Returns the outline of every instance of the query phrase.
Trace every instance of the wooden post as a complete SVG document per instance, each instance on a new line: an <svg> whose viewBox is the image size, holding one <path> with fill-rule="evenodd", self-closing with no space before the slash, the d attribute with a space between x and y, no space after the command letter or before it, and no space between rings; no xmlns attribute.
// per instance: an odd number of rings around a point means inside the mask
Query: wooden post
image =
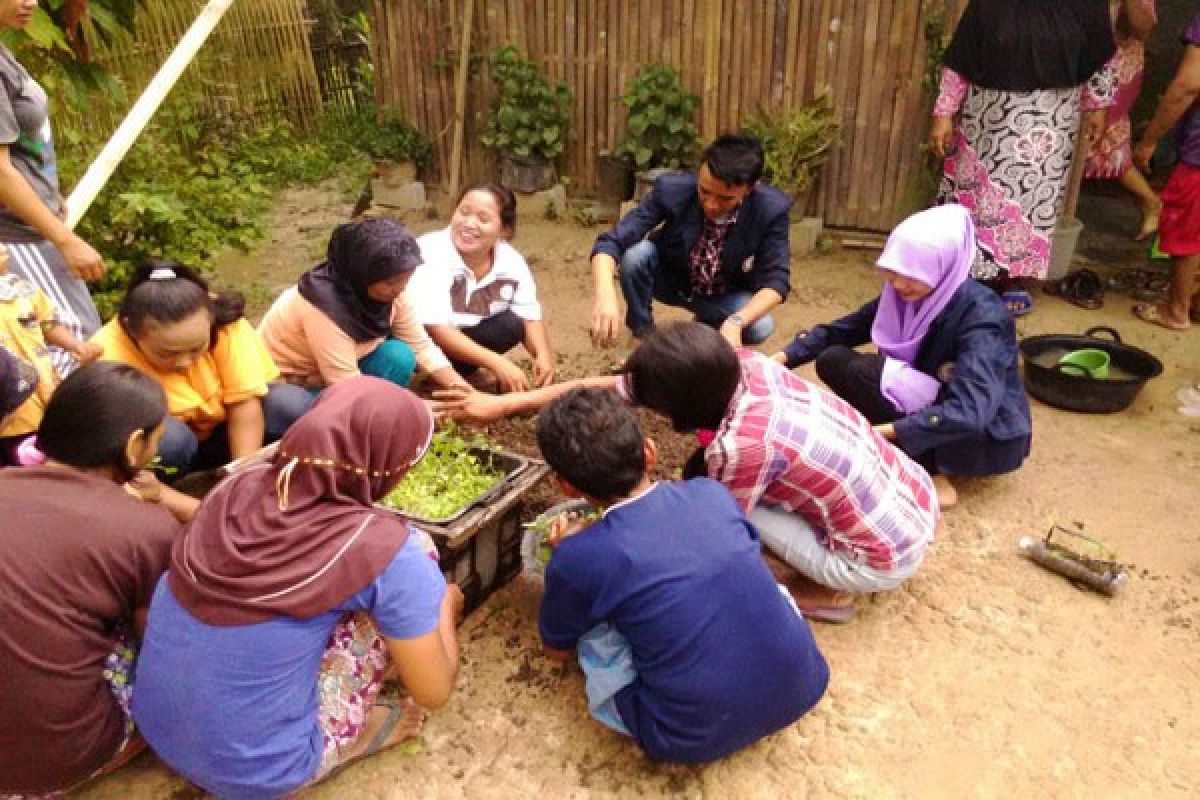
<svg viewBox="0 0 1200 800"><path fill-rule="evenodd" d="M73 229L88 209L186 68L190 64L213 30L232 4L233 0L210 0L145 90L111 138L83 176L67 201L68 211L67 226Z"/></svg>
<svg viewBox="0 0 1200 800"><path fill-rule="evenodd" d="M466 87L469 68L470 47L472 31L474 0L464 0L465 5L463 29L460 46L460 54L455 86L455 111L450 170L449 194L453 197L458 191L461 173L461 166L465 121Z"/></svg>
<svg viewBox="0 0 1200 800"><path fill-rule="evenodd" d="M1067 194L1059 224L1073 220L1076 214L1088 150L1086 132L1087 128L1086 121L1088 111L1083 111L1080 116L1079 126L1067 189Z"/></svg>
<svg viewBox="0 0 1200 800"><path fill-rule="evenodd" d="M719 98L718 85L718 70L720 58L720 33L722 10L722 0L707 0L704 5L705 21L703 103L701 111L702 119L702 134L705 142L711 141L716 135L718 127L718 118L719 110L717 104Z"/></svg>

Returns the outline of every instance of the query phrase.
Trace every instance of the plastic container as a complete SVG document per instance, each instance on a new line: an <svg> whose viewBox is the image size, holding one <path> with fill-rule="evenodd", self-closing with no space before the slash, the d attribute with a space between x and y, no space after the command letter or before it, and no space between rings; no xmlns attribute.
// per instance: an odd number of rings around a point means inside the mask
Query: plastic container
<svg viewBox="0 0 1200 800"><path fill-rule="evenodd" d="M531 523L523 528L520 550L522 568L525 573L539 579L544 576L545 565L539 555L541 546L542 532L533 527L540 528L544 523L566 512L585 512L593 510L594 506L585 499L572 499L548 508Z"/></svg>
<svg viewBox="0 0 1200 800"><path fill-rule="evenodd" d="M1095 348L1085 348L1068 352L1057 361L1060 371L1068 372L1098 380L1104 380L1108 378L1111 359L1106 351Z"/></svg>

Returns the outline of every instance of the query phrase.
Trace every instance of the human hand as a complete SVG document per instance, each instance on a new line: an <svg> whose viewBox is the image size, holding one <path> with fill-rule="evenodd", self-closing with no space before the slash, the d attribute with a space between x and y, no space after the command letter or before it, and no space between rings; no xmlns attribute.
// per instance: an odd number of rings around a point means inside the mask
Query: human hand
<svg viewBox="0 0 1200 800"><path fill-rule="evenodd" d="M103 348L99 345L93 342L87 341L81 341L71 349L71 353L81 366L93 363L103 355Z"/></svg>
<svg viewBox="0 0 1200 800"><path fill-rule="evenodd" d="M1148 176L1152 173L1151 161L1156 149L1156 142L1144 139L1133 148L1133 162L1143 174Z"/></svg>
<svg viewBox="0 0 1200 800"><path fill-rule="evenodd" d="M99 253L86 242L72 233L69 238L57 246L69 270L84 281L93 282L103 277L106 269L102 258Z"/></svg>
<svg viewBox="0 0 1200 800"><path fill-rule="evenodd" d="M777 363L784 366L787 366L787 355L784 351L780 351L773 354L770 358Z"/></svg>
<svg viewBox="0 0 1200 800"><path fill-rule="evenodd" d="M517 391L523 391L529 388L526 374L522 368L502 356L494 366L489 365L489 369L496 375L501 391L505 393Z"/></svg>
<svg viewBox="0 0 1200 800"><path fill-rule="evenodd" d="M592 313L590 331L594 347L610 347L616 343L621 327L618 306L614 292L610 291L604 296L598 296L595 301Z"/></svg>
<svg viewBox="0 0 1200 800"><path fill-rule="evenodd" d="M727 318L725 322L720 326L719 331L722 336L735 348L740 348L744 345L742 338L743 326L737 322Z"/></svg>
<svg viewBox="0 0 1200 800"><path fill-rule="evenodd" d="M954 121L952 117L939 117L933 118L928 140L928 144L931 151L938 159L945 159L952 150L954 131Z"/></svg>
<svg viewBox="0 0 1200 800"><path fill-rule="evenodd" d="M125 483L124 487L126 491L136 498L149 503L160 503L162 499L162 491L163 487L153 472L146 470L140 470L132 479Z"/></svg>
<svg viewBox="0 0 1200 800"><path fill-rule="evenodd" d="M533 369L534 377L534 383L540 388L550 385L554 382L556 375L556 363L553 354L544 354L534 359Z"/></svg>
<svg viewBox="0 0 1200 800"><path fill-rule="evenodd" d="M486 422L503 418L509 415L511 406L508 398L502 395L495 395L479 392L469 387L457 386L433 391L433 401L430 405L435 417L452 419L462 421Z"/></svg>
<svg viewBox="0 0 1200 800"><path fill-rule="evenodd" d="M594 515L589 515L578 512L565 512L560 514L551 521L548 533L544 539L544 543L553 549L564 539L578 533L595 521Z"/></svg>
<svg viewBox="0 0 1200 800"><path fill-rule="evenodd" d="M1106 130L1107 124L1108 113L1107 109L1099 109L1086 112L1084 123L1084 133L1088 147L1091 148L1100 140Z"/></svg>

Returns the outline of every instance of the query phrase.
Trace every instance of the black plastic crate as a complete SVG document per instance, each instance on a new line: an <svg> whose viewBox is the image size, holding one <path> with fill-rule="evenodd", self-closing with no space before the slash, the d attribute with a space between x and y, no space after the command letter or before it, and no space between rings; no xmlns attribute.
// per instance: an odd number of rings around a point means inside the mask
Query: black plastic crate
<svg viewBox="0 0 1200 800"><path fill-rule="evenodd" d="M440 566L448 582L455 582L464 594L466 612L474 610L489 596L521 571L521 515L524 495L549 473L549 469L543 462L500 450L481 449L480 455L507 473L503 479L461 510L443 520L428 520L405 514L413 525L429 534L437 546ZM392 509L392 513L403 514Z"/></svg>

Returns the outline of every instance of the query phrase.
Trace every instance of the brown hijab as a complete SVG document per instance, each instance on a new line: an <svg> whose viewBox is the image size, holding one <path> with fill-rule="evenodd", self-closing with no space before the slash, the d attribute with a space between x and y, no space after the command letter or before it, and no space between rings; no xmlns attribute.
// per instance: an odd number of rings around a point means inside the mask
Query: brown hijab
<svg viewBox="0 0 1200 800"><path fill-rule="evenodd" d="M372 505L398 484L428 446L434 423L427 405L412 393L384 380L362 375L333 385L288 431L273 462L254 466L225 480L209 494L173 549L168 585L179 603L201 622L223 626L250 624L281 616L309 618L328 611L366 587L383 572L408 537L407 521Z"/></svg>

